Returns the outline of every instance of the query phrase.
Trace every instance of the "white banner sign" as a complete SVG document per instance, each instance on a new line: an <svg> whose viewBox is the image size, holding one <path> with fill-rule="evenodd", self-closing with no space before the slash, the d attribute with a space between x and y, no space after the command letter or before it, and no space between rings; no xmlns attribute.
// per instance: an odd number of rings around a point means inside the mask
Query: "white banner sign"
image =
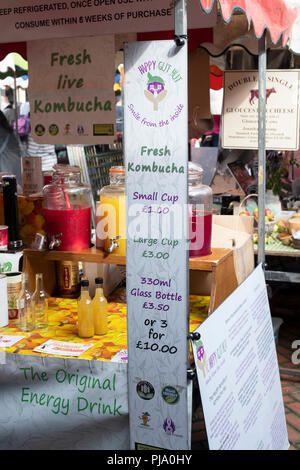
<svg viewBox="0 0 300 470"><path fill-rule="evenodd" d="M68 359L10 354L6 353L6 363L0 366L0 450L124 450L129 449L128 401L127 390L127 365L78 359Z"/></svg>
<svg viewBox="0 0 300 470"><path fill-rule="evenodd" d="M222 148L241 149L258 149L258 71L225 71L224 76L224 96L222 120ZM299 146L299 70L268 70L266 78L266 148L272 150L297 150Z"/></svg>
<svg viewBox="0 0 300 470"><path fill-rule="evenodd" d="M0 8L0 42L20 41L86 35L113 34L170 30L174 30L174 2L157 0L146 1L130 0L68 0L62 1L44 0L40 3L36 0L6 0L2 0ZM209 15L203 13L198 0L188 0L188 28L207 28L216 26L216 6Z"/></svg>
<svg viewBox="0 0 300 470"><path fill-rule="evenodd" d="M31 133L34 140L38 143L69 145L70 144L108 144L114 142L115 128L115 99L113 90L114 76L114 37L109 35L104 36L45 40L41 41L33 41L28 43L29 76L29 87L28 91L30 104Z"/></svg>
<svg viewBox="0 0 300 470"><path fill-rule="evenodd" d="M187 199L187 44L178 49L173 41L155 41L125 44L125 142L127 213L127 289L129 392L131 447L139 449L148 446L166 449L188 449L187 386L187 360L188 292L187 288L188 262L186 238L187 218L184 208Z"/></svg>
<svg viewBox="0 0 300 470"><path fill-rule="evenodd" d="M195 331L201 334L201 338L193 343L193 348L210 450L287 450L289 446L278 364L264 274L260 265Z"/></svg>

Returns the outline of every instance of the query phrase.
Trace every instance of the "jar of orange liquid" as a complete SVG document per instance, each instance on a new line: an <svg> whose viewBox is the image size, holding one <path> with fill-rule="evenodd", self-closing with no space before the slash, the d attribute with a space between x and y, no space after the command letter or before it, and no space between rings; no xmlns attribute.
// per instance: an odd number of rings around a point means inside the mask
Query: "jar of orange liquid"
<svg viewBox="0 0 300 470"><path fill-rule="evenodd" d="M82 338L88 338L94 336L94 318L92 306L91 299L89 295L89 280L81 280L81 294L78 300L78 336Z"/></svg>
<svg viewBox="0 0 300 470"><path fill-rule="evenodd" d="M110 185L103 187L100 192L100 204L97 209L96 216L96 228L97 246L107 252L125 255L126 251L126 220L125 197L125 168L122 166L115 166L110 168Z"/></svg>

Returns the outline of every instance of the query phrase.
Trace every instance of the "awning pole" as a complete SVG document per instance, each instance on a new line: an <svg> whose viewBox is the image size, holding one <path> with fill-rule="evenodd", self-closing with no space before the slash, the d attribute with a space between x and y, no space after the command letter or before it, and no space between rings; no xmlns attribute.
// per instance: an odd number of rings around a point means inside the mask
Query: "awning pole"
<svg viewBox="0 0 300 470"><path fill-rule="evenodd" d="M265 197L266 175L266 77L267 63L266 40L266 34L265 31L259 41L258 73L258 91L259 95L258 106L258 263L262 263L263 268L265 268Z"/></svg>
<svg viewBox="0 0 300 470"><path fill-rule="evenodd" d="M175 37L176 45L181 47L184 43L184 41L187 37L187 11L186 0L175 0Z"/></svg>

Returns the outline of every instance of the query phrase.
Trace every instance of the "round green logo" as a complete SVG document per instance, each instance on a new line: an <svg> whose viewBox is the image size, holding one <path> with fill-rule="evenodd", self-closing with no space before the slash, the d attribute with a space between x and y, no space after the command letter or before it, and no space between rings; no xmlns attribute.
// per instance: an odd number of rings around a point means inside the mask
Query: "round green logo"
<svg viewBox="0 0 300 470"><path fill-rule="evenodd" d="M50 135L55 136L58 134L59 130L58 126L55 124L51 124L49 127L49 131Z"/></svg>
<svg viewBox="0 0 300 470"><path fill-rule="evenodd" d="M178 391L175 387L171 386L167 385L169 386L165 386L162 390L162 397L165 402L169 404L177 404L180 398L180 395Z"/></svg>

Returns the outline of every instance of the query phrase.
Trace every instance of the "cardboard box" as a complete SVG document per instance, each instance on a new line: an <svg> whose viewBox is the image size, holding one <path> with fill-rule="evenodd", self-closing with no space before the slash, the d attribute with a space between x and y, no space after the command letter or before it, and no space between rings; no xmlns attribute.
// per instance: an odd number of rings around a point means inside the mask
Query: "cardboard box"
<svg viewBox="0 0 300 470"><path fill-rule="evenodd" d="M238 284L244 281L249 274L254 270L254 259L253 236L253 232L254 218L251 216L216 215L213 216L212 241L212 247L227 248L233 249L234 255L234 266Z"/></svg>

